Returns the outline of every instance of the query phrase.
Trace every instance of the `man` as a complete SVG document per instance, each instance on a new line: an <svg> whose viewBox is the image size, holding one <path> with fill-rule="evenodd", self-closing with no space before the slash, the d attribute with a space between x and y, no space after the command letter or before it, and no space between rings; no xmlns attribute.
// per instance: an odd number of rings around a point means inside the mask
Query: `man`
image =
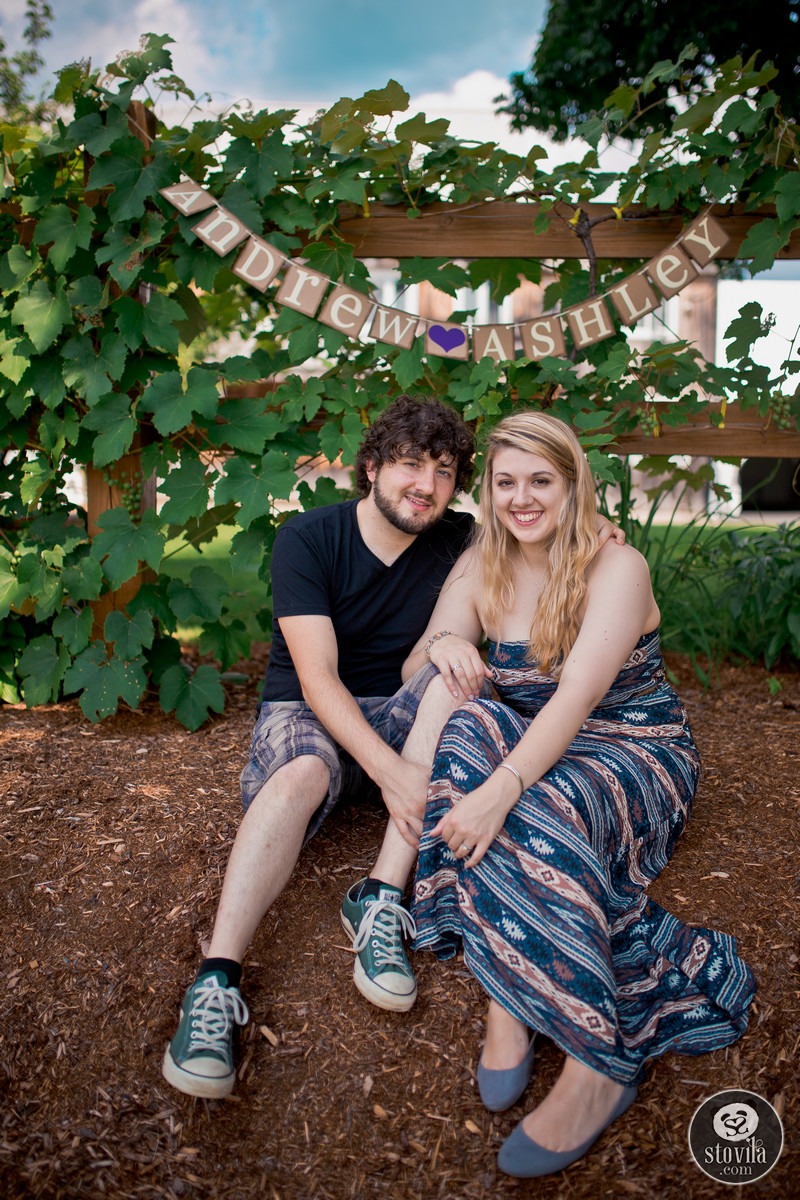
<svg viewBox="0 0 800 1200"><path fill-rule="evenodd" d="M274 627L263 697L241 783L245 813L230 856L207 959L184 997L180 1027L164 1053L163 1074L172 1085L190 1095L219 1098L229 1094L234 1084L233 1034L249 1015L239 990L242 959L259 923L288 881L302 848L342 796L370 780L380 789L391 819L372 874L348 890L340 916L355 949L354 978L359 990L378 1007L404 1012L414 1004L417 986L403 946L403 934L413 934L413 922L400 901L416 854L434 749L444 722L464 696L453 697L429 663L402 685L401 665L426 626L443 581L471 535L472 517L448 509L451 498L468 484L474 450L473 436L455 412L439 402L400 396L367 431L355 465L360 498L296 515L279 530L271 561Z"/></svg>

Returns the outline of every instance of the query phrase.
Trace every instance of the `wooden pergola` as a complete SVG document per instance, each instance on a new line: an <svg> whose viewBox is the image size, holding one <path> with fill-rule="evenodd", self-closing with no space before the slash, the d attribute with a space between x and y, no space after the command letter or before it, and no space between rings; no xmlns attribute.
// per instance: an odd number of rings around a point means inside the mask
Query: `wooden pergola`
<svg viewBox="0 0 800 1200"><path fill-rule="evenodd" d="M393 259L409 257L556 259L586 258L586 246L570 222L576 209L563 204L545 233L533 232L539 206L522 200L464 205L436 204L425 208L413 221L399 208L372 204L368 218L356 206L342 205L339 231L361 259ZM724 428L713 425L706 413L679 427L664 426L662 436L655 438L638 433L621 436L611 448L622 454L689 454L694 456L800 458L800 432L777 430L754 414L728 409ZM584 231L590 228L593 249L598 258L649 260L679 236L687 223L683 216L631 207L619 219L611 205L590 204L582 206ZM141 458L135 450L117 463L118 482L109 485L102 472L90 466L87 470L87 514L90 537L97 533L97 517L107 509L122 504L119 482L125 478L144 482L143 507L155 506L155 480L141 481ZM715 209L712 215L727 232L730 240L719 258L735 258L749 228L769 212L762 210L746 213L741 206ZM94 602L94 636L101 636L106 613L125 606L146 576L144 570L117 590ZM136 100L129 107L129 127L147 147L156 133L154 113ZM800 259L800 230L779 257Z"/></svg>
<svg viewBox="0 0 800 1200"><path fill-rule="evenodd" d="M573 223L577 209L565 204L557 208L546 233L536 233L533 226L541 208L535 202L503 201L462 205L436 204L423 208L419 216L410 220L403 208L371 204L368 217L356 206L342 205L339 233L353 246L358 258L446 257L456 259L504 258L554 260L586 258L586 246ZM637 432L620 436L613 448L624 454L690 454L694 456L800 458L800 433L768 425L754 410L744 411L728 406L722 428L709 419L720 412L720 405L711 405L708 411L677 427L663 426L659 438ZM593 249L599 259L644 260L652 258L680 236L688 223L684 215L631 206L619 217L611 204L581 204L582 228L590 230ZM743 205L719 206L710 213L726 232L729 241L716 258L734 260L748 231L765 216L774 216L774 210L745 211ZM800 259L800 230L796 230L779 259Z"/></svg>

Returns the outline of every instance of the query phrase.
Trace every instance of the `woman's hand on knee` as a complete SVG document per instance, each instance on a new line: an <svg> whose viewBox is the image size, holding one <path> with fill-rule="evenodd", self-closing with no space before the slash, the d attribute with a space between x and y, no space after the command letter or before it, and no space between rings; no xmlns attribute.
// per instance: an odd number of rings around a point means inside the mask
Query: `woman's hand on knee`
<svg viewBox="0 0 800 1200"><path fill-rule="evenodd" d="M499 803L488 781L456 804L438 823L432 831L434 837L441 837L456 858L463 861L466 867L474 867L481 861L499 833L509 810L504 804Z"/></svg>

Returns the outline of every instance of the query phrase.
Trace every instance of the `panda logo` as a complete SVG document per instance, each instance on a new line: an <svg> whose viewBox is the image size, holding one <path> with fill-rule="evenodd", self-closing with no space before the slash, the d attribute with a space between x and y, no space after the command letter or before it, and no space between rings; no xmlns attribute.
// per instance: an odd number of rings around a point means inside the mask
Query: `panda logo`
<svg viewBox="0 0 800 1200"><path fill-rule="evenodd" d="M755 1109L746 1103L737 1102L725 1105L715 1115L713 1119L713 1127L718 1136L729 1142L739 1142L751 1137L755 1132L759 1124L759 1117Z"/></svg>

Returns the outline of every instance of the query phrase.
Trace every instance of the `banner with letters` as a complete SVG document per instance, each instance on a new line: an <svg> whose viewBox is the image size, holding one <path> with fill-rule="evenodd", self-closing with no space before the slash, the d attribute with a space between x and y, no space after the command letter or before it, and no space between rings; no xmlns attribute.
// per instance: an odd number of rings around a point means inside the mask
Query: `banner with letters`
<svg viewBox="0 0 800 1200"><path fill-rule="evenodd" d="M477 361L487 356L499 363L520 357L535 360L568 356L567 335L578 351L612 336L617 330L613 316L629 327L683 289L726 246L729 237L708 211L696 218L675 241L638 270L606 292L560 312L510 324L470 325L432 320L378 303L375 299L308 267L301 258L288 258L223 207L201 186L188 179L160 190L160 194L184 216L201 218L192 228L197 237L220 257L239 249L231 270L238 278L262 292L276 285L274 300L355 339L365 334L374 340L408 350L419 336L424 338L424 354L452 359Z"/></svg>

